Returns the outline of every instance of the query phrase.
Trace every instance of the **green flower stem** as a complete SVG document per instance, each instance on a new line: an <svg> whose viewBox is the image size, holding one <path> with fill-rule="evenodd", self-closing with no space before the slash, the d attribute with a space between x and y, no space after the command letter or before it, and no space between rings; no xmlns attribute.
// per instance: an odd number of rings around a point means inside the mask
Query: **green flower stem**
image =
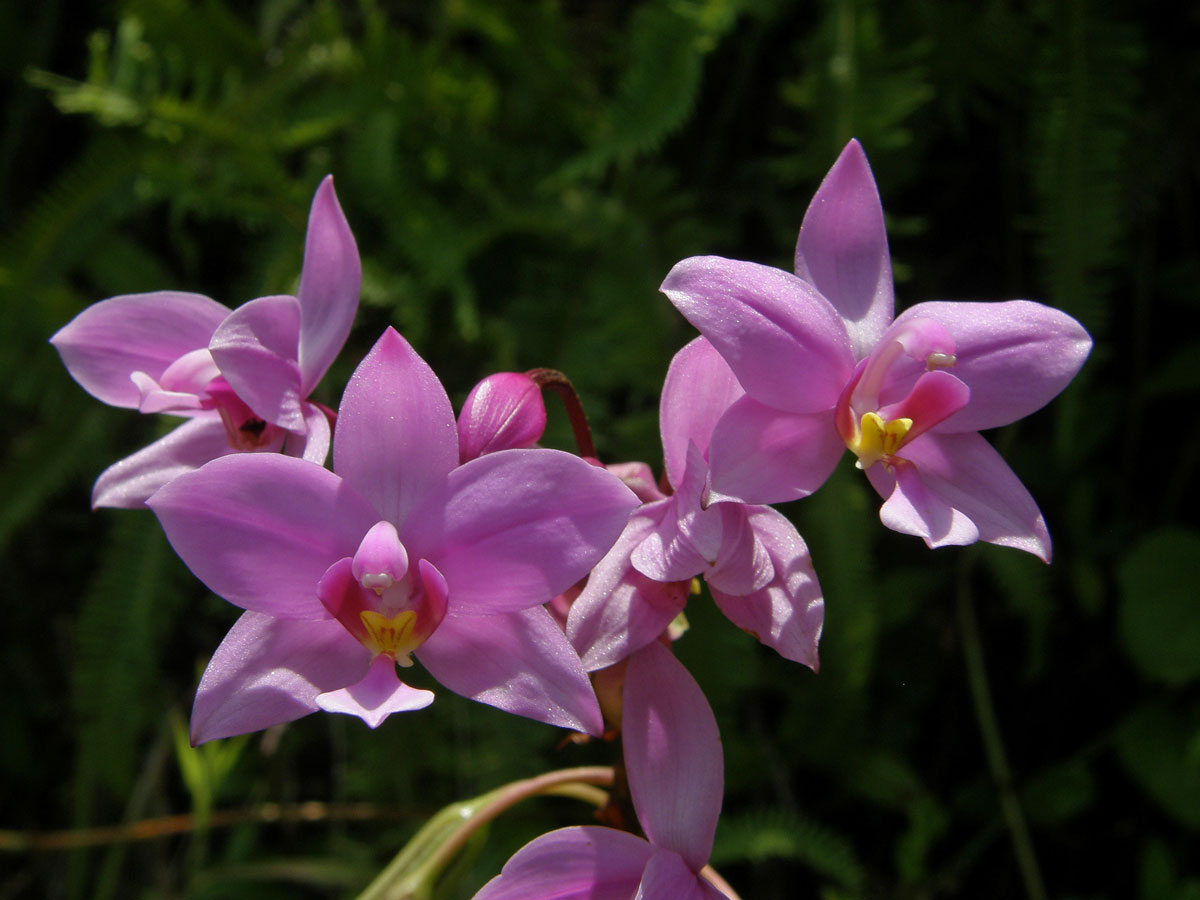
<svg viewBox="0 0 1200 900"><path fill-rule="evenodd" d="M518 802L531 796L554 795L574 797L599 806L607 802L607 793L594 786L610 786L614 778L613 767L595 766L563 769L508 784L476 798L449 805L437 813L409 842L379 875L359 896L358 900L431 900L436 879L478 829Z"/></svg>
<svg viewBox="0 0 1200 900"><path fill-rule="evenodd" d="M1014 781L1005 750L988 683L983 648L970 590L971 556L965 554L959 572L960 576L956 598L958 624L970 690L990 772L998 791L1002 814L1011 839L1027 897L1031 900L1046 900L1047 896L1028 826L1014 788Z"/></svg>

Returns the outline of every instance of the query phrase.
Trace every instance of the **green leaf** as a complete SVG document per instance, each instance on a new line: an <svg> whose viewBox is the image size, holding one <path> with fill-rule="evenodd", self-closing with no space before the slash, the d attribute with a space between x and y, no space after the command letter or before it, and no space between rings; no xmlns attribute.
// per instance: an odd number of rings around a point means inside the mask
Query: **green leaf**
<svg viewBox="0 0 1200 900"><path fill-rule="evenodd" d="M1022 805L1031 820L1042 825L1056 824L1069 820L1087 808L1093 801L1096 783L1088 766L1082 760L1070 760L1041 773L1027 783L1021 791Z"/></svg>
<svg viewBox="0 0 1200 900"><path fill-rule="evenodd" d="M1184 576L1200 558L1200 533L1182 529L1161 529L1142 540L1118 567L1118 577L1121 588L1119 619L1120 638L1128 655L1148 677L1176 685L1200 678L1200 603L1193 580Z"/></svg>
<svg viewBox="0 0 1200 900"><path fill-rule="evenodd" d="M1200 731L1200 708L1193 708L1188 715L1183 716L1163 706L1144 706L1128 717L1117 729L1114 736L1118 755L1130 773L1162 808L1192 830L1200 831L1200 766L1188 753L1189 745Z"/></svg>
<svg viewBox="0 0 1200 900"><path fill-rule="evenodd" d="M1165 842L1159 839L1150 839L1145 843L1142 853L1139 880L1139 900L1200 900L1200 881L1189 879L1181 884L1177 883L1175 865L1170 849Z"/></svg>

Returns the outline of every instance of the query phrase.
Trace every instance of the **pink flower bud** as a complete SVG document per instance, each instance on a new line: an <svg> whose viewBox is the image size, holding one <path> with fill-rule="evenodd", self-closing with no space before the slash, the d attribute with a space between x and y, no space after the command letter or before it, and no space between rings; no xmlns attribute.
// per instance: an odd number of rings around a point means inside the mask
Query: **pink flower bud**
<svg viewBox="0 0 1200 900"><path fill-rule="evenodd" d="M460 459L462 463L495 451L531 447L541 438L546 426L546 412L539 387L526 375L518 373L497 373L484 379L475 386L467 397L457 423L459 437Z"/></svg>

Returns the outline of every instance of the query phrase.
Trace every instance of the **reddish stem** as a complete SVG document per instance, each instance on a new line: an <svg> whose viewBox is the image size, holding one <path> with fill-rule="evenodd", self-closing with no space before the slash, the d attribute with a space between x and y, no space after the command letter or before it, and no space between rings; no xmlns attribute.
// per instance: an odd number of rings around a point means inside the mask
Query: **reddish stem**
<svg viewBox="0 0 1200 900"><path fill-rule="evenodd" d="M543 392L551 390L558 394L566 410L580 455L584 457L597 458L596 450L582 405L572 384L562 372L547 368L534 368L525 373Z"/></svg>

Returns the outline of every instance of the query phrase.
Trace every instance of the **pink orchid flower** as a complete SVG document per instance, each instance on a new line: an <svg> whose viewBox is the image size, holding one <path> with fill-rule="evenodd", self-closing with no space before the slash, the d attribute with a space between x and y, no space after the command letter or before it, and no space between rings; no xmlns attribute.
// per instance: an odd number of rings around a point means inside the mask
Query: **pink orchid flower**
<svg viewBox="0 0 1200 900"><path fill-rule="evenodd" d="M872 485L884 499L880 517L888 528L922 537L930 547L969 544L979 540L1022 549L1049 561L1052 547L1044 519L1027 489L978 431L1006 425L1043 407L1073 379L1091 350L1091 339L1078 321L1053 308L1023 300L993 303L925 302L909 308L893 321L893 287L883 214L876 186L861 146L851 140L825 178L805 215L796 249L795 274L761 265L715 257L692 257L674 266L661 289L723 356L747 391L716 425L710 456L710 501L725 498L768 504L811 494L829 476L845 448L854 452Z"/></svg>
<svg viewBox="0 0 1200 900"><path fill-rule="evenodd" d="M729 500L709 503L706 496L710 458L718 452L717 438L742 440L737 433L720 427L726 413L746 394L731 369L708 341L701 337L688 344L672 359L661 396L660 427L667 479L673 491L669 497L656 489L644 463L620 469L646 503L634 513L619 540L591 574L585 587L570 607L566 631L590 672L613 664L656 639L685 606L692 578L703 575L719 608L734 623L787 658L817 668L817 646L823 623L823 599L805 542L785 516L768 507Z"/></svg>
<svg viewBox="0 0 1200 900"><path fill-rule="evenodd" d="M280 451L323 464L329 450L332 434L327 410L307 399L344 344L356 313L361 282L361 267L356 244L338 202L330 176L316 190L309 217L303 266L297 296L267 296L250 301L235 310L199 294L167 291L112 297L87 308L51 338L70 374L88 392L109 405L188 417L188 421L157 441L105 470L94 485L92 506L139 508L154 491L175 477L222 455L246 451Z"/></svg>
<svg viewBox="0 0 1200 900"><path fill-rule="evenodd" d="M584 576L617 537L637 499L614 476L564 452L539 449L498 451L459 466L458 436L451 404L435 374L398 333L389 328L354 373L342 400L334 440L334 472L311 462L274 453L224 456L171 481L148 501L178 554L208 587L245 611L219 647L201 679L192 715L192 739L198 742L284 723L319 709L356 715L375 728L391 713L424 708L434 695L401 682L395 669L417 658L434 678L455 692L519 715L594 734L603 727L597 701L577 656L543 604Z"/></svg>
<svg viewBox="0 0 1200 900"><path fill-rule="evenodd" d="M496 876L476 894L474 900L716 900L728 897L701 874L710 855L723 792L723 755L715 719L698 685L666 647L654 641L630 658L624 694L623 732L624 754L632 802L647 839L603 826L571 826L540 836L517 852Z"/></svg>

